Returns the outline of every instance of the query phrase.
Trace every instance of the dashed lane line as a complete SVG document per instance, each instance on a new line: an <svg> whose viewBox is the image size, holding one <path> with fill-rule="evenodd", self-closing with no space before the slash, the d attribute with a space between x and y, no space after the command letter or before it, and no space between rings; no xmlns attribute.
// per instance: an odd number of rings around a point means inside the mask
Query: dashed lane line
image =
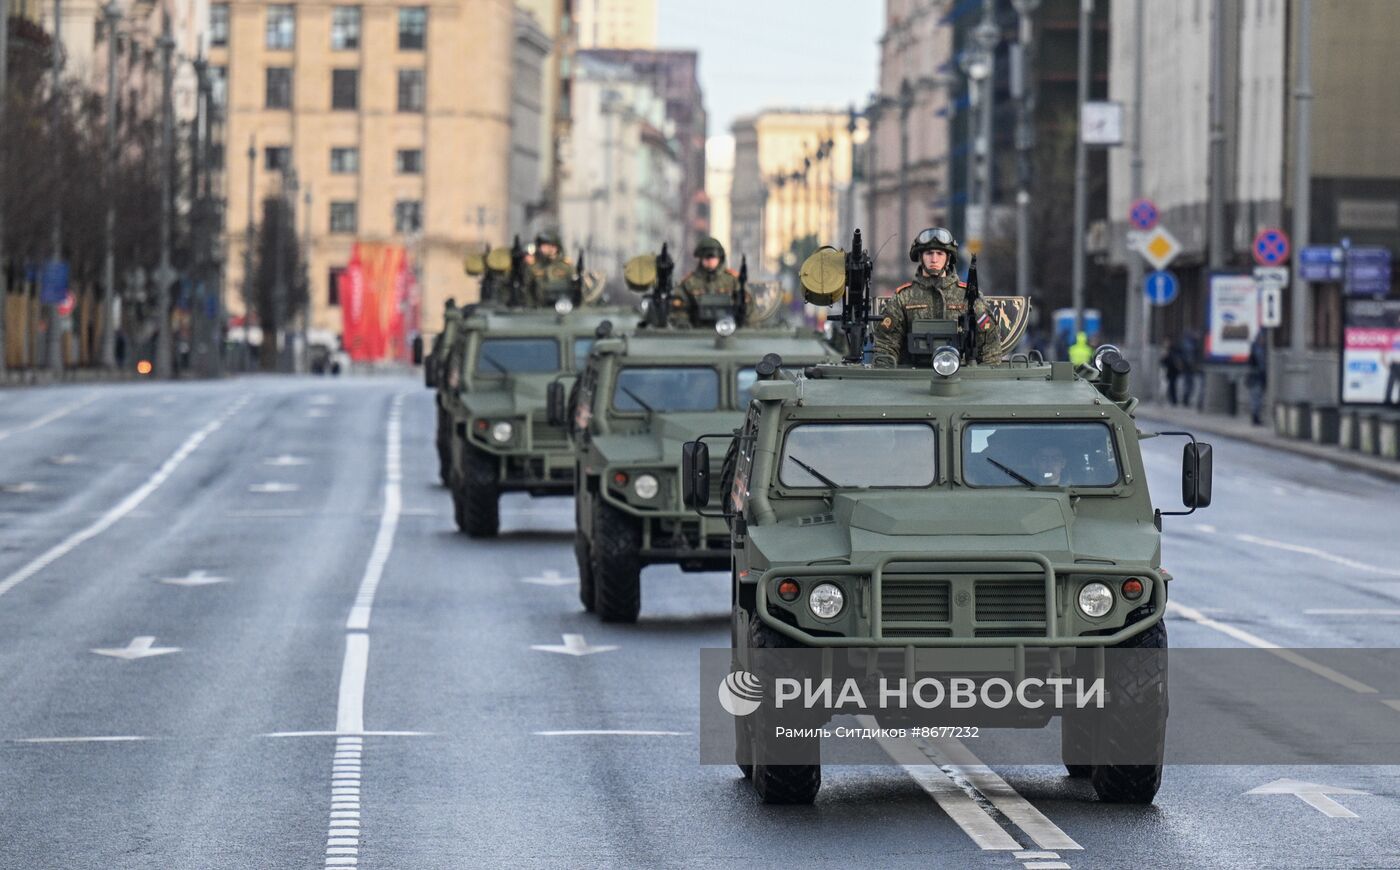
<svg viewBox="0 0 1400 870"><path fill-rule="evenodd" d="M73 533L63 540L0 581L0 595L7 593L16 586L40 572L87 541L100 535L133 511L172 476L178 467L207 439L247 404L251 397L245 394L220 415L190 435L143 484L89 525Z"/></svg>
<svg viewBox="0 0 1400 870"><path fill-rule="evenodd" d="M357 595L346 624L347 630L368 630L374 597L390 554L402 506L401 424L402 394L395 397L389 416L385 468L384 506L375 540Z"/></svg>
<svg viewBox="0 0 1400 870"><path fill-rule="evenodd" d="M22 425L0 431L0 440L5 440L13 435L35 430L67 415L91 403L97 398L97 393L70 404L62 407Z"/></svg>

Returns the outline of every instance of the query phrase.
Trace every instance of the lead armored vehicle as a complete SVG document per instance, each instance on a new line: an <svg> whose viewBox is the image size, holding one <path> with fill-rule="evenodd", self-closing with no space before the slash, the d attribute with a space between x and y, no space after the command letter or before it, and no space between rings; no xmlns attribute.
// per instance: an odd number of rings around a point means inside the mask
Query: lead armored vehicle
<svg viewBox="0 0 1400 870"><path fill-rule="evenodd" d="M1094 721L1066 714L1061 723L1063 757L1072 776L1087 776L1104 801L1150 802L1160 785L1166 713L1165 655L1123 656L1105 669L1094 650L1165 650L1169 576L1160 566L1161 511L1154 510L1143 462L1127 363L1112 347L1101 348L1090 367L1018 355L993 366L972 363L966 330L956 321L929 323L909 335L910 350L929 352L931 367L874 369L860 363L869 321L869 262L857 237L851 253L825 252L841 268L804 273L804 291L818 305L842 299L841 327L854 351L844 363L796 370L773 358L763 362L738 436L694 439L683 447L682 498L702 516L722 516L728 524L733 590L733 670L762 674L764 650L810 649L846 655L859 648L896 674L914 677L967 649L1006 651L1007 676L1089 669L1105 678L1108 707ZM756 718L735 717L738 763L766 802L811 803L820 786L819 740L810 742L804 764L772 763ZM1211 450L1187 435L1181 486L1188 512L1210 502ZM1100 749L1127 722L1148 754L1129 763ZM728 457L720 480L714 481L709 445ZM1044 727L1049 713L1007 722L1007 727Z"/></svg>

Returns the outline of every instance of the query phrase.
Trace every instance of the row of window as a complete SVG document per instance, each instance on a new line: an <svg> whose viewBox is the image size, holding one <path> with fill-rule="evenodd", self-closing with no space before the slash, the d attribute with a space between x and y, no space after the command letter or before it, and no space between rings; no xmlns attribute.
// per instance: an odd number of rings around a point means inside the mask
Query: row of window
<svg viewBox="0 0 1400 870"><path fill-rule="evenodd" d="M266 8L265 47L274 50L293 50L295 42L296 15L294 5L272 5ZM331 50L358 50L361 45L361 6L336 6L332 8L331 31ZM403 7L398 10L398 49L406 51L420 51L426 49L427 7ZM211 47L225 47L229 45L230 32L229 3L215 3L210 6L209 40Z"/></svg>
<svg viewBox="0 0 1400 870"><path fill-rule="evenodd" d="M329 232L333 234L346 234L358 232L358 204L354 201L332 201L329 205ZM394 205L394 232L398 234L408 234L420 231L422 226L422 203L418 200L399 200Z"/></svg>
<svg viewBox="0 0 1400 870"><path fill-rule="evenodd" d="M425 88L424 69L399 69L397 73L397 110L401 112L423 112L425 104ZM360 69L333 69L331 84L331 109L356 111L359 107ZM265 109L291 109L293 100L293 70L289 67L267 67L266 72Z"/></svg>
<svg viewBox="0 0 1400 870"><path fill-rule="evenodd" d="M330 172L334 174L353 174L359 172L359 149L355 147L333 147L330 151ZM417 175L423 173L423 153L421 149L397 149L395 156L395 170L398 175ZM265 146L264 151L264 166L267 171L282 171L291 167L291 150L289 146Z"/></svg>

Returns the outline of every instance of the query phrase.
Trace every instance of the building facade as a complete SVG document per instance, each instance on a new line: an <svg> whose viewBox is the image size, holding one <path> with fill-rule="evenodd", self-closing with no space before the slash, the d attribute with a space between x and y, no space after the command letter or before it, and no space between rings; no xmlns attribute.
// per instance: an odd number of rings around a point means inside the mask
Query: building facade
<svg viewBox="0 0 1400 870"><path fill-rule="evenodd" d="M518 7L516 12L511 99L511 149L509 169L509 210L507 223L510 232L531 238L537 229L537 222L548 210L549 194L548 187L553 148L545 136L553 130L546 106L546 94L549 89L548 60L552 47L551 40L532 14Z"/></svg>
<svg viewBox="0 0 1400 870"><path fill-rule="evenodd" d="M735 144L733 136L718 135L708 138L706 145L706 173L705 192L710 205L710 220L709 235L715 238L729 250L732 246L730 203L734 177Z"/></svg>
<svg viewBox="0 0 1400 870"><path fill-rule="evenodd" d="M459 0L423 6L419 0L371 6L233 1L210 5L209 59L214 76L226 82L227 301L231 315L243 315L246 246L263 198L284 194L293 170L298 183L297 224L309 242L307 252L311 327L339 332L341 319L336 278L358 240L404 245L417 278L424 331L439 330L444 300L468 301L476 291L461 269L462 250L471 241L506 242L509 235L508 187L515 6L507 0Z"/></svg>
<svg viewBox="0 0 1400 870"><path fill-rule="evenodd" d="M574 0L573 6L576 29L577 47L583 49L633 49L650 50L656 48L657 19L656 0Z"/></svg>

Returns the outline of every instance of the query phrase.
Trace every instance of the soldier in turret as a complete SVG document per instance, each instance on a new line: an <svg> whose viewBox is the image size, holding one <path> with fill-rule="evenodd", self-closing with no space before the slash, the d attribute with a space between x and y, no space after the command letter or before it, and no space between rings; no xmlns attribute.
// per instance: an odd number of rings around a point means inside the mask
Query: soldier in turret
<svg viewBox="0 0 1400 870"><path fill-rule="evenodd" d="M534 262L530 264L524 296L525 307L552 307L558 298L569 298L572 292L574 273L573 265L567 258L561 256L562 241L557 230L547 229L539 232L536 237Z"/></svg>
<svg viewBox="0 0 1400 870"><path fill-rule="evenodd" d="M693 251L698 265L680 283L673 295L668 321L673 326L691 326L700 325L707 321L701 315L701 305L705 298L719 296L730 298L739 291L739 274L725 267L726 253L722 243L711 237L702 237Z"/></svg>
<svg viewBox="0 0 1400 870"><path fill-rule="evenodd" d="M968 313L967 285L958 279L956 267L958 244L950 230L934 226L920 232L911 246L908 257L919 266L912 280L898 288L883 308L883 315L875 330L875 349L873 363L877 368L912 364L906 343L911 321L930 319L963 319ZM985 301L979 298L972 303L972 324L975 331L975 343L978 363L997 363L1002 353L993 316Z"/></svg>

